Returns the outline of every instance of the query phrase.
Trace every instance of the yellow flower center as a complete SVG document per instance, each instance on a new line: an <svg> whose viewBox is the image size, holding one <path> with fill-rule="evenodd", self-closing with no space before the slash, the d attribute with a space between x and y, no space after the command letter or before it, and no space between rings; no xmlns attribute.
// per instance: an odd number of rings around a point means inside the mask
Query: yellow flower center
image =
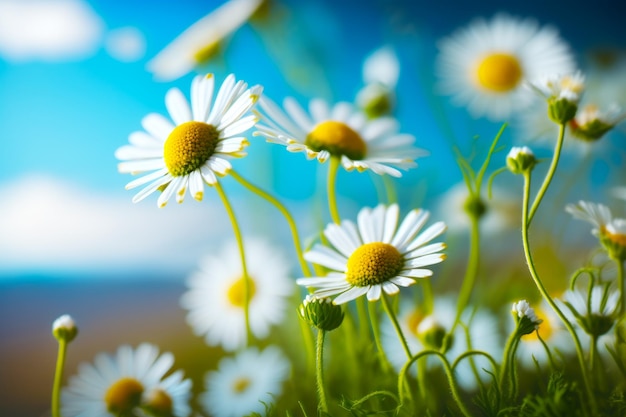
<svg viewBox="0 0 626 417"><path fill-rule="evenodd" d="M246 391L247 389L251 384L251 380L247 378L243 377L239 378L237 378L234 382L232 386L233 391L239 394L240 394Z"/></svg>
<svg viewBox="0 0 626 417"><path fill-rule="evenodd" d="M479 86L492 92L501 93L509 92L517 87L523 77L523 71L519 61L514 55L503 53L492 53L481 60L478 65L477 70L477 79Z"/></svg>
<svg viewBox="0 0 626 417"><path fill-rule="evenodd" d="M146 402L147 407L154 412L154 414L161 416L168 416L172 415L173 407L173 402L171 396L164 390L160 388L156 388L150 392Z"/></svg>
<svg viewBox="0 0 626 417"><path fill-rule="evenodd" d="M241 277L232 284L228 289L227 293L227 297L232 306L239 307L244 307L245 301L245 278ZM256 289L254 281L251 277L249 280L249 300L251 300L255 294Z"/></svg>
<svg viewBox="0 0 626 417"><path fill-rule="evenodd" d="M108 411L115 415L123 415L130 414L134 408L140 405L141 398L144 388L140 382L133 378L127 377L117 381L109 387L105 394L104 400Z"/></svg>
<svg viewBox="0 0 626 417"><path fill-rule="evenodd" d="M555 329L551 324L550 320L546 319L546 315L540 310L536 309L535 312L538 319L543 320L539 325L538 330L526 335L522 336L522 339L528 341L535 341L535 342L539 340L537 334L545 341L550 340L554 333Z"/></svg>
<svg viewBox="0 0 626 417"><path fill-rule="evenodd" d="M365 142L359 134L344 123L335 121L325 121L316 125L312 131L306 137L305 144L310 148L316 151L326 150L333 155L339 156L344 155L353 160L361 160L365 157L367 148Z"/></svg>
<svg viewBox="0 0 626 417"><path fill-rule="evenodd" d="M404 259L398 250L392 245L380 242L374 242L362 245L352 253L348 260L347 264L346 281L352 285L361 287L380 284L396 276L400 271L404 264Z"/></svg>
<svg viewBox="0 0 626 417"><path fill-rule="evenodd" d="M190 121L177 126L169 135L164 145L164 156L165 164L169 172L174 176L182 176L187 175L199 168L212 156L218 143L219 134L217 130L214 126L202 122Z"/></svg>

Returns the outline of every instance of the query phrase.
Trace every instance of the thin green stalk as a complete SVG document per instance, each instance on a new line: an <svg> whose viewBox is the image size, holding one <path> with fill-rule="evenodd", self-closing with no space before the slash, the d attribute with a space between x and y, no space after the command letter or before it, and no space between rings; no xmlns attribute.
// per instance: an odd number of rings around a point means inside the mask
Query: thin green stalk
<svg viewBox="0 0 626 417"><path fill-rule="evenodd" d="M336 197L336 178L338 170L340 163L340 157L336 156L331 156L329 163L329 168L327 182L327 195L330 213L332 221L337 224L340 224L340 217L337 206Z"/></svg>
<svg viewBox="0 0 626 417"><path fill-rule="evenodd" d="M52 395L51 406L52 417L61 417L60 408L60 398L63 375L67 349L68 342L62 338L58 339L59 346L56 364L55 375L54 379Z"/></svg>
<svg viewBox="0 0 626 417"><path fill-rule="evenodd" d="M548 303L553 310L559 317L569 332L574 342L578 358L584 385L591 409L593 415L597 415L597 406L590 381L582 347L579 339L573 326L559 308L547 291L536 271L530 248L528 235L529 231L529 214L528 210L530 189L530 173L528 170L524 175L523 209L522 218L522 236L524 252L529 271L538 289L542 296ZM537 198L536 202L541 200Z"/></svg>
<svg viewBox="0 0 626 417"><path fill-rule="evenodd" d="M418 281L421 285L423 293L423 304L426 314L432 314L434 307L434 296L432 287L432 283L430 279L423 279Z"/></svg>
<svg viewBox="0 0 626 417"><path fill-rule="evenodd" d="M311 276L310 268L304 259L299 236L296 224L291 214L285 206L277 199L268 193L248 181L233 170L231 170L229 174L243 186L275 206L281 213L283 215L289 226L296 252L303 274L308 277Z"/></svg>
<svg viewBox="0 0 626 417"><path fill-rule="evenodd" d="M400 371L398 383L398 389L402 402L404 389L404 381L406 378L407 371L412 364L419 359L428 355L435 355L441 360L446 374L453 398L462 413L465 417L473 417L461 400L452 368L447 359L442 353L434 350L426 350L410 358Z"/></svg>
<svg viewBox="0 0 626 417"><path fill-rule="evenodd" d="M391 368L384 351L381 340L380 332L379 319L376 310L376 303L370 302L368 305L368 313L376 347L380 360L381 369L385 372L391 371Z"/></svg>
<svg viewBox="0 0 626 417"><path fill-rule="evenodd" d="M366 303L370 304L365 297L360 297L355 300L357 310L357 314L359 321L359 333L360 337L364 340L370 340L370 326L368 322L368 313Z"/></svg>
<svg viewBox="0 0 626 417"><path fill-rule="evenodd" d="M450 337L459 323L463 312L468 304L477 278L480 255L480 242L479 219L475 214L470 213L470 249L468 263L457 303L457 310L454 322L446 337Z"/></svg>
<svg viewBox="0 0 626 417"><path fill-rule="evenodd" d="M389 302L386 297L386 293L381 294L381 297L384 309L391 321L406 354L408 359L411 359L412 355L409 347L405 337L400 326L396 316L389 304Z"/></svg>
<svg viewBox="0 0 626 417"><path fill-rule="evenodd" d="M325 331L320 329L318 329L317 337L316 360L317 369L316 376L317 387L319 399L319 410L327 414L328 410L324 386L323 363L323 347L324 343Z"/></svg>
<svg viewBox="0 0 626 417"><path fill-rule="evenodd" d="M505 346L502 362L502 366L499 377L499 385L502 391L503 386L508 372L511 364L511 360L512 350L518 337L517 332L517 328L509 337Z"/></svg>
<svg viewBox="0 0 626 417"><path fill-rule="evenodd" d="M224 191L219 182L216 182L215 187L229 216L237 242L238 248L240 254L244 284L244 316L246 332L247 337L246 338L247 345L249 345L253 339L250 324L249 309L251 294L251 281L247 269L243 239L234 211Z"/></svg>
<svg viewBox="0 0 626 417"><path fill-rule="evenodd" d="M624 286L624 269L623 260L615 259L617 270L617 281L621 299L620 312L620 317L623 317L626 310L626 292Z"/></svg>
<svg viewBox="0 0 626 417"><path fill-rule="evenodd" d="M543 183L534 200L528 216L528 224L531 223L535 213L541 202L549 186L556 171L560 156L564 140L566 124L560 124L559 129L558 138L555 147L553 158L550 166Z"/></svg>

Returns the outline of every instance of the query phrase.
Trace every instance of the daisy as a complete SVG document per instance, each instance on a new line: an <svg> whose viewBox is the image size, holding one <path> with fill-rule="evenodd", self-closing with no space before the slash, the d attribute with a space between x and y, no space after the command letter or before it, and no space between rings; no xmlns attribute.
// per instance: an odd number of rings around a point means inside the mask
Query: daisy
<svg viewBox="0 0 626 417"><path fill-rule="evenodd" d="M407 299L401 301L398 320L411 350L414 354L426 349L439 349L444 335L452 328L456 317L457 295L445 295L436 298L433 311L429 314L425 314L421 307ZM462 321L468 326L457 326L451 340L451 345L446 354L447 359L452 362L460 355L468 350L468 336L471 343L471 349L481 350L497 358L502 354L502 338L496 320L492 314L484 310L480 310L473 313L468 309L462 316ZM386 320L381 322L381 341L386 355L395 370L399 372L406 363L406 355L390 321ZM471 390L477 388L477 381L469 360L465 359L455 368L457 381L464 390ZM484 358L475 355L474 360L478 374L483 382L489 381L491 377L483 368L493 372L491 364ZM427 367L433 368L441 365L440 359L432 358L427 360ZM411 367L410 372L416 375L416 367Z"/></svg>
<svg viewBox="0 0 626 417"><path fill-rule="evenodd" d="M364 87L357 93L356 100L357 105L371 118L379 117L391 112L395 104L395 91L399 75L400 64L394 50L389 46L384 46L374 52L365 59L363 66L363 75Z"/></svg>
<svg viewBox="0 0 626 417"><path fill-rule="evenodd" d="M262 87L257 85L249 89L243 81L236 82L232 74L225 79L213 102L214 76L210 75L194 77L191 89L191 107L179 89L173 88L168 91L165 98L166 106L174 124L161 115L153 113L143 118L142 122L145 132L134 132L129 137L130 145L123 146L116 151L116 157L124 162L119 163L118 168L121 173L140 173L151 172L127 184L126 189L147 185L133 197L133 202L140 201L157 190L162 192L157 201L159 207L164 207L172 196L176 193L176 201L182 203L187 187L194 199L201 201L204 193L203 182L213 186L217 181L216 175L225 176L231 168L228 158L245 156L244 147L249 144L246 138L240 135L257 123L257 116L245 114L252 108L262 91Z"/></svg>
<svg viewBox="0 0 626 417"><path fill-rule="evenodd" d="M147 410L160 415L174 415L178 417L187 417L190 413L189 400L191 393L191 380L183 378L183 373L179 370L164 378L174 363L174 357L170 352L159 355L157 346L143 343L133 350L130 346L120 346L115 357L104 354L97 355L93 364L80 364L78 375L72 377L62 394L63 415L67 417L79 416L84 417L116 417L122 415L134 415L141 410Z"/></svg>
<svg viewBox="0 0 626 417"><path fill-rule="evenodd" d="M559 133L559 126L552 121L548 116L548 104L544 101L537 101L535 105L531 106L519 115L513 122L514 131L517 143L522 144L527 144L530 142L535 146L546 149L553 149ZM573 129L577 127L581 121L581 117L586 118L585 113L597 107L596 105L591 103L586 96L581 101L577 115L567 123L567 127L565 131L563 143L563 151L576 155L582 156L587 155L591 152L602 152L603 148L606 149L605 142L599 142L586 140L582 140L582 136L573 134Z"/></svg>
<svg viewBox="0 0 626 417"><path fill-rule="evenodd" d="M206 392L200 395L199 400L207 412L216 417L237 417L250 415L254 413L263 413L266 405L274 401L282 394L283 384L290 374L290 363L276 346L270 346L259 352L256 346L243 351L233 358L225 358L221 360L216 371L212 371L206 374L205 379Z"/></svg>
<svg viewBox="0 0 626 417"><path fill-rule="evenodd" d="M549 358L544 346L539 339L537 333L549 348L553 357L555 352L561 355L565 355L574 352L574 347L571 337L559 319L547 304L543 303L534 309L534 321L540 323L536 331L522 336L518 348L516 356L524 368L535 369L535 360L540 365L544 365L548 363Z"/></svg>
<svg viewBox="0 0 626 417"><path fill-rule="evenodd" d="M221 345L225 350L232 351L245 345L246 340L244 304L244 282L238 248L235 241L223 248L220 254L205 257L200 264L200 270L192 274L187 281L188 290L181 298L181 306L188 310L187 321L197 335L204 336L207 343L212 346ZM293 292L293 282L288 276L290 264L284 254L264 241L252 239L246 239L246 258L248 273L251 281L250 293L249 316L251 331L256 338L262 339L268 336L271 326L282 322L287 306L287 297Z"/></svg>
<svg viewBox="0 0 626 417"><path fill-rule="evenodd" d="M597 204L580 200L577 204L570 204L566 206L565 210L571 214L575 218L589 222L595 227L592 231L593 235L598 237L602 245L607 251L612 258L622 260L626 259L626 219L618 218L613 218L611 212L608 207L601 204Z"/></svg>
<svg viewBox="0 0 626 417"><path fill-rule="evenodd" d="M444 222L435 223L419 234L429 217L429 213L420 209L412 210L397 228L399 207L395 204L388 207L380 205L374 209L364 208L358 213L357 224L347 220L338 225L330 223L323 232L333 248L317 244L303 256L306 260L320 265L330 270L327 276L297 279L297 285L317 288L314 294L321 297L339 295L332 301L336 304L345 303L366 294L369 301L379 300L382 290L389 295L399 293L399 287L407 287L415 283L417 278L431 277L432 271L423 267L439 263L445 259L445 255L439 252L446 248L443 242L427 244L446 230Z"/></svg>
<svg viewBox="0 0 626 417"><path fill-rule="evenodd" d="M614 323L618 312L620 298L619 293L615 291L611 291L606 287L595 285L589 294L587 291L575 290L569 290L564 293L563 302L567 308L564 312L571 313L568 318L573 322L577 322L587 334L594 334L601 336L607 333Z"/></svg>
<svg viewBox="0 0 626 417"><path fill-rule="evenodd" d="M413 147L415 139L412 135L398 133L398 123L396 119L389 117L368 120L364 114L356 110L350 103L342 102L335 104L332 108L322 99L312 99L309 105L310 115L292 98L285 98L284 103L285 114L274 102L263 96L258 103L265 114L261 116L264 123L257 125L255 135L265 136L268 142L284 145L291 152L304 152L309 160L315 158L322 163L332 156L339 157L344 168L349 171L356 168L360 172L369 169L378 175L388 174L395 177L402 177L401 173L398 169L408 170L417 166L414 160L418 157L426 155L426 151Z"/></svg>
<svg viewBox="0 0 626 417"><path fill-rule="evenodd" d="M158 81L172 81L190 72L195 68L207 62L218 54L221 46L227 38L232 35L242 26L258 11L264 0L229 0L219 7L193 24L177 37L152 59L147 64L147 68Z"/></svg>
<svg viewBox="0 0 626 417"><path fill-rule="evenodd" d="M440 52L437 58L437 71L440 78L439 87L442 93L453 96L453 101L457 104L465 106L474 117L485 116L492 120L503 120L529 104L533 95L523 87L523 79L531 80L544 74L570 73L574 68L574 58L569 48L560 38L556 30L550 27L541 27L532 19L521 20L504 14L496 14L490 22L478 18L467 27L442 40L439 45Z"/></svg>

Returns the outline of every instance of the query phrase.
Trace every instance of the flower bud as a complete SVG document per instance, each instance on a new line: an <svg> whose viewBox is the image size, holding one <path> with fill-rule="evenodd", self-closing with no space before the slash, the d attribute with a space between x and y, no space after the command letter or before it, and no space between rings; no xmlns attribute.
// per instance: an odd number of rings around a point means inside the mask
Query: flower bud
<svg viewBox="0 0 626 417"><path fill-rule="evenodd" d="M71 342L76 336L78 332L78 329L73 319L70 315L65 314L56 319L53 323L52 328L52 333L54 337L58 340L63 340L67 342Z"/></svg>
<svg viewBox="0 0 626 417"><path fill-rule="evenodd" d="M517 327L516 331L519 336L530 334L538 329L543 320L538 318L534 310L526 300L521 300L514 303L512 307L511 311L517 323Z"/></svg>
<svg viewBox="0 0 626 417"><path fill-rule="evenodd" d="M615 127L615 125L626 117L626 113L623 113L619 106L615 105L611 106L607 111L601 112L596 105L588 105L579 111L575 119L570 121L570 131L573 136L587 142L593 142L598 140Z"/></svg>
<svg viewBox="0 0 626 417"><path fill-rule="evenodd" d="M389 115L393 109L395 101L394 93L386 86L380 83L369 83L357 93L356 100L357 105L361 108L368 118L373 119Z"/></svg>
<svg viewBox="0 0 626 417"><path fill-rule="evenodd" d="M547 100L548 106L548 115L551 120L558 124L563 124L568 122L574 118L578 108L578 104L585 87L583 74L579 72L573 74L548 76L536 82L530 84L530 87L538 92Z"/></svg>
<svg viewBox="0 0 626 417"><path fill-rule="evenodd" d="M521 147L512 147L506 158L506 163L509 170L514 174L520 174L531 171L537 163L537 159L536 159L532 150L525 146Z"/></svg>
<svg viewBox="0 0 626 417"><path fill-rule="evenodd" d="M451 340L445 338L446 334L446 329L432 316L428 316L422 320L417 328L417 334L422 343L429 348L446 351L450 346L444 346L444 342L451 344Z"/></svg>
<svg viewBox="0 0 626 417"><path fill-rule="evenodd" d="M322 298L310 295L307 295L305 299L300 306L299 311L301 318L311 325L323 331L330 331L335 329L340 326L343 320L344 314L341 306L333 304L331 299L327 297Z"/></svg>

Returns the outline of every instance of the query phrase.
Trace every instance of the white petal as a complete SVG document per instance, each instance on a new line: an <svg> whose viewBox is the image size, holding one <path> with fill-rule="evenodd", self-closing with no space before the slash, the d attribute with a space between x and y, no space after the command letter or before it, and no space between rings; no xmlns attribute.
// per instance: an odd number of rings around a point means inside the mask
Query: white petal
<svg viewBox="0 0 626 417"><path fill-rule="evenodd" d="M381 289L382 289L381 285L373 285L367 293L367 297L368 301L374 301L379 299L381 295Z"/></svg>
<svg viewBox="0 0 626 417"><path fill-rule="evenodd" d="M305 253L304 256L305 260L340 272L345 272L347 259L343 257L333 250L322 245L316 244L312 250Z"/></svg>
<svg viewBox="0 0 626 417"><path fill-rule="evenodd" d="M437 222L429 227L423 232L407 247L407 251L411 251L429 242L440 235L446 230L446 226L444 222Z"/></svg>
<svg viewBox="0 0 626 417"><path fill-rule="evenodd" d="M357 298L365 294L369 291L370 287L366 286L367 287L353 287L339 295L333 300L333 304L338 305L348 302Z"/></svg>
<svg viewBox="0 0 626 417"><path fill-rule="evenodd" d="M413 210L407 214L407 215L400 226L391 244L397 248L401 253L408 246L429 218L429 213L420 209L418 210Z"/></svg>
<svg viewBox="0 0 626 417"><path fill-rule="evenodd" d="M165 99L166 107L172 119L176 125L180 125L184 123L192 120L191 110L187 101L180 89L176 88L171 88L166 94Z"/></svg>
<svg viewBox="0 0 626 417"><path fill-rule="evenodd" d="M388 207L385 213L384 224L382 243L390 243L395 233L399 214L399 208L397 204L393 204Z"/></svg>
<svg viewBox="0 0 626 417"><path fill-rule="evenodd" d="M141 123L144 128L149 134L163 142L165 142L169 135L174 129L174 125L162 115L155 113L151 113L146 116L142 119Z"/></svg>

